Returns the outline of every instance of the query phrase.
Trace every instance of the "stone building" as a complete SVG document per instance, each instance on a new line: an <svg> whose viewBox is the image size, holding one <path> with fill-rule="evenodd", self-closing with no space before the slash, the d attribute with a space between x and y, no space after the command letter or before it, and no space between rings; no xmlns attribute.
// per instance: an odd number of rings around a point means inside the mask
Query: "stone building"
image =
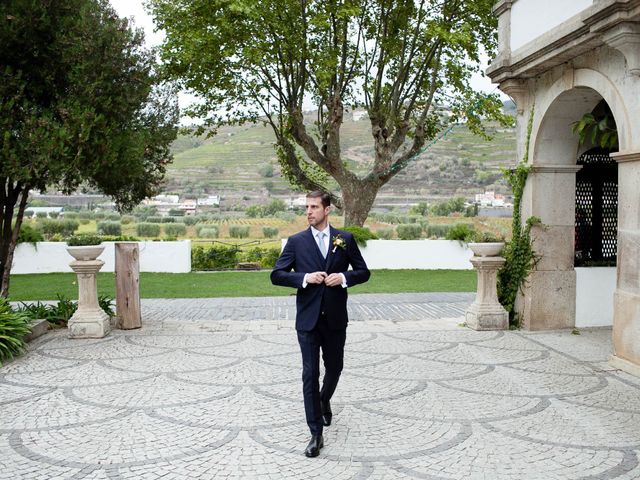
<svg viewBox="0 0 640 480"><path fill-rule="evenodd" d="M527 123L533 111L533 121L529 141L528 162L531 167L523 199L523 217L538 216L543 223L533 231L535 250L540 256L517 306L527 329L547 329L580 326L580 319L590 314L604 320L611 316L614 350L611 361L615 366L640 375L640 0L499 0L494 7L499 19L499 53L486 72L517 104L518 156L522 158L528 138ZM572 126L588 113L599 119L611 114L618 137L618 146L604 151L588 141L581 143ZM575 266L586 258L585 272ZM615 266L609 270L600 266L608 264ZM585 237L592 243L585 247Z"/></svg>

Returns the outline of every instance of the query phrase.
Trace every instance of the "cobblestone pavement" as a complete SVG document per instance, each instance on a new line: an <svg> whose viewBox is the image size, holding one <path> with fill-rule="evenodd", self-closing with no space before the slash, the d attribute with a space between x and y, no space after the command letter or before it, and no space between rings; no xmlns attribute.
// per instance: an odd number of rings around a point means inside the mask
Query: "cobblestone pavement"
<svg viewBox="0 0 640 480"><path fill-rule="evenodd" d="M476 332L460 326L462 312L474 296L467 294L429 294L421 295L357 295L351 297L352 320L347 335L345 370L333 400L334 423L325 430L325 447L318 458L308 459L301 454L308 439L302 404L300 358L293 325L293 298L158 300L143 300L144 328L133 331L116 331L101 340L69 340L63 331L52 332L32 342L29 354L0 368L0 479L284 479L288 478L351 479L640 479L640 380L611 368L606 362L611 346L609 329L583 330L579 336L566 332Z"/></svg>

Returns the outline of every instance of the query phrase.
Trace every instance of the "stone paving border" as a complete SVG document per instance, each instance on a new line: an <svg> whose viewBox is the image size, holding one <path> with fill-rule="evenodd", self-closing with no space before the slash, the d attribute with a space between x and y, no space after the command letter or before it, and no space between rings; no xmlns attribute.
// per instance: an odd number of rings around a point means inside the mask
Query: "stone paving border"
<svg viewBox="0 0 640 480"><path fill-rule="evenodd" d="M365 479L633 479L640 479L640 380L610 367L606 361L611 348L610 329L583 330L581 336L565 332L476 332L460 326L461 314L474 297L468 294L406 294L398 295L352 295L344 374L333 401L334 423L325 432L326 445L317 459L306 459L301 453L308 438L301 397L299 352L293 327L293 298L158 300L143 300L144 327L140 330L118 331L101 340L70 340L63 331L49 333L30 344L30 353L0 369L0 479L284 479L288 478Z"/></svg>

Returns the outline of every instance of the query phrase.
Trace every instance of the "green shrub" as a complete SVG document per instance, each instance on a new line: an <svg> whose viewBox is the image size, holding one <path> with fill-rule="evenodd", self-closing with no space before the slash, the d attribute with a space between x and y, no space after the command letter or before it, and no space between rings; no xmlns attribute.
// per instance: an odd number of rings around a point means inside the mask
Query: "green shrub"
<svg viewBox="0 0 640 480"><path fill-rule="evenodd" d="M195 225L197 222L197 217L195 216L184 216L184 219L183 217L182 222L186 225Z"/></svg>
<svg viewBox="0 0 640 480"><path fill-rule="evenodd" d="M480 243L487 243L504 242L504 236L491 233L492 232L483 231L481 232L475 232L472 236L468 241Z"/></svg>
<svg viewBox="0 0 640 480"><path fill-rule="evenodd" d="M229 225L229 234L231 238L245 238L249 237L250 229L249 225Z"/></svg>
<svg viewBox="0 0 640 480"><path fill-rule="evenodd" d="M238 262L237 257L238 249L234 247L228 247L220 245L216 245L208 248L198 247L192 249L192 270L206 271L211 270L234 269Z"/></svg>
<svg viewBox="0 0 640 480"><path fill-rule="evenodd" d="M367 241L371 239L376 239L378 238L369 228L356 226L350 226L343 229L353 234L354 238L356 242L359 246L366 246Z"/></svg>
<svg viewBox="0 0 640 480"><path fill-rule="evenodd" d="M90 223L92 221L88 219L79 219L80 224L82 225L86 225Z"/></svg>
<svg viewBox="0 0 640 480"><path fill-rule="evenodd" d="M67 238L66 242L68 246L84 246L97 245L101 244L103 240L101 236L95 235L83 234L81 235L71 236Z"/></svg>
<svg viewBox="0 0 640 480"><path fill-rule="evenodd" d="M20 312L14 312L6 299L0 297L0 367L4 361L11 359L24 351L25 347L24 337L31 332L30 322L28 316Z"/></svg>
<svg viewBox="0 0 640 480"><path fill-rule="evenodd" d="M105 219L106 215L106 212L105 212L99 211L101 212L94 212L93 217L93 219L100 220L101 220Z"/></svg>
<svg viewBox="0 0 640 480"><path fill-rule="evenodd" d="M42 232L45 236L51 236L55 234L58 234L62 236L68 236L73 234L75 230L79 227L79 222L76 220L65 219L63 220L44 219L39 222L39 227Z"/></svg>
<svg viewBox="0 0 640 480"><path fill-rule="evenodd" d="M119 213L115 212L111 213L109 213L105 215L105 220L112 221L119 221L121 220L121 216Z"/></svg>
<svg viewBox="0 0 640 480"><path fill-rule="evenodd" d="M273 268L280 254L280 248L265 248L255 247L248 250L239 252L237 258L239 262L259 262L262 268Z"/></svg>
<svg viewBox="0 0 640 480"><path fill-rule="evenodd" d="M76 212L69 212L65 211L64 216L65 219L69 219L76 220L79 218L79 214Z"/></svg>
<svg viewBox="0 0 640 480"><path fill-rule="evenodd" d="M401 224L396 227L396 232L399 238L403 240L411 240L420 239L422 232L422 227L418 224Z"/></svg>
<svg viewBox="0 0 640 480"><path fill-rule="evenodd" d="M80 211L82 212L78 212L78 218L81 219L92 220L94 217L93 212L85 211Z"/></svg>
<svg viewBox="0 0 640 480"><path fill-rule="evenodd" d="M472 225L464 223L459 223L453 226L446 234L445 238L448 240L456 240L466 242L470 241L476 232L475 231Z"/></svg>
<svg viewBox="0 0 640 480"><path fill-rule="evenodd" d="M163 221L163 217L159 216L149 216L146 218L146 222L149 223L162 223Z"/></svg>
<svg viewBox="0 0 640 480"><path fill-rule="evenodd" d="M57 304L44 304L40 302L27 304L23 302L15 310L23 314L32 320L43 319L51 323L61 325L65 325L78 308L77 303L68 299L61 295L57 295L58 300ZM102 294L98 299L99 306L112 318L115 314L113 307L113 299Z"/></svg>
<svg viewBox="0 0 640 480"><path fill-rule="evenodd" d="M170 216L177 216L181 217L185 215L185 211L181 209L172 208L174 209L170 209L168 213L169 213Z"/></svg>
<svg viewBox="0 0 640 480"><path fill-rule="evenodd" d="M138 236L143 237L158 237L160 234L160 230L161 228L159 224L155 223L149 223L143 222L136 225L136 232Z"/></svg>
<svg viewBox="0 0 640 480"><path fill-rule="evenodd" d="M206 225L202 227L204 228L199 229L198 233L198 237L203 238L218 238L219 234L219 229L217 226L213 225Z"/></svg>
<svg viewBox="0 0 640 480"><path fill-rule="evenodd" d="M101 235L109 235L118 236L122 234L122 227L119 221L101 221L103 222L98 222L97 227L97 232Z"/></svg>
<svg viewBox="0 0 640 480"><path fill-rule="evenodd" d="M439 225L429 225L426 230L427 238L446 238L448 232L453 226L449 224L441 224Z"/></svg>
<svg viewBox="0 0 640 480"><path fill-rule="evenodd" d="M245 211L245 215L250 218L260 218L265 216L264 209L262 206L256 205L250 205Z"/></svg>
<svg viewBox="0 0 640 480"><path fill-rule="evenodd" d="M59 216L60 215L59 212L57 212L51 211L53 212L49 212L49 217L53 219L57 219Z"/></svg>
<svg viewBox="0 0 640 480"><path fill-rule="evenodd" d="M262 229L264 238L273 238L277 236L279 232L278 228L274 227L266 226L265 225Z"/></svg>
<svg viewBox="0 0 640 480"><path fill-rule="evenodd" d="M126 225L133 223L135 221L135 217L131 215L123 215L120 220L121 224Z"/></svg>
<svg viewBox="0 0 640 480"><path fill-rule="evenodd" d="M48 217L47 213L39 211L40 212L36 212L36 217L39 219L43 219Z"/></svg>
<svg viewBox="0 0 640 480"><path fill-rule="evenodd" d="M28 209L24 211L24 218L32 218L33 216L33 210L30 210Z"/></svg>
<svg viewBox="0 0 640 480"><path fill-rule="evenodd" d="M25 224L22 224L19 233L17 241L19 243L34 243L39 242L44 240L42 233L29 225Z"/></svg>
<svg viewBox="0 0 640 480"><path fill-rule="evenodd" d="M393 238L394 233L394 229L392 228L381 228L376 230L376 235L381 239L389 240Z"/></svg>
<svg viewBox="0 0 640 480"><path fill-rule="evenodd" d="M176 223L176 218L172 216L164 216L166 217L162 217L162 219L161 223L165 224L168 223Z"/></svg>
<svg viewBox="0 0 640 480"><path fill-rule="evenodd" d="M182 223L175 223L171 224L166 224L163 226L164 234L168 236L172 236L177 237L186 235L186 225Z"/></svg>

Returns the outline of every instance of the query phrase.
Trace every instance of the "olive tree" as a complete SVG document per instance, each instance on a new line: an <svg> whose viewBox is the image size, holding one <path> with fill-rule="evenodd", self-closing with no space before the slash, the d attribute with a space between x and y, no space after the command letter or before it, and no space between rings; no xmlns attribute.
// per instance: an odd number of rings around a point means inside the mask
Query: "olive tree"
<svg viewBox="0 0 640 480"><path fill-rule="evenodd" d="M453 122L465 121L472 131L483 134L482 120L494 118L507 123L497 96L474 91L469 82L483 52L491 55L496 45L496 21L492 14L493 0L203 0L197 1L147 0L158 26L167 33L161 50L169 73L202 101L193 107L192 114L205 119L212 131L225 122L263 121L272 127L281 170L293 184L305 189L328 189L327 181L331 176L340 188L331 192L334 202L345 210L345 224L363 225L379 189L400 172L426 145ZM341 132L347 108L364 107L369 117L373 156L365 172L348 169L341 147ZM317 114L311 122L303 112L312 104Z"/></svg>

